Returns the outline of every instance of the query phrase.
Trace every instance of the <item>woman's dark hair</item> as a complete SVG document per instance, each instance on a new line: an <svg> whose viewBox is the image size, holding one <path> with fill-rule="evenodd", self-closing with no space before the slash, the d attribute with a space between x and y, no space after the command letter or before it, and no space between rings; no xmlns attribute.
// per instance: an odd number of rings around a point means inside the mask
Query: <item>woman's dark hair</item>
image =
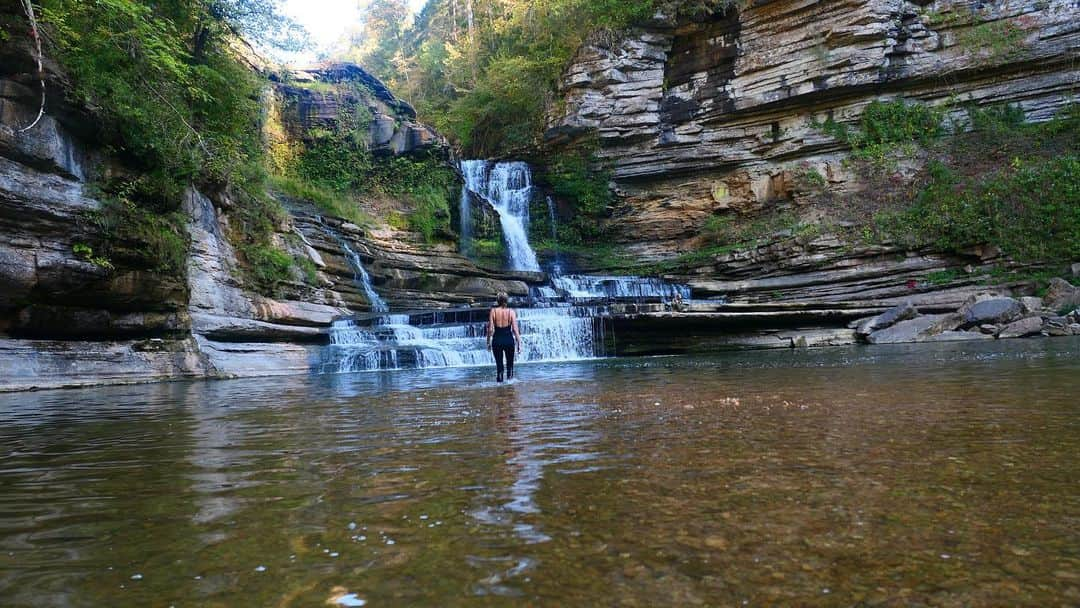
<svg viewBox="0 0 1080 608"><path fill-rule="evenodd" d="M505 292L499 292L496 297L497 303L500 306L508 306L508 294Z"/></svg>

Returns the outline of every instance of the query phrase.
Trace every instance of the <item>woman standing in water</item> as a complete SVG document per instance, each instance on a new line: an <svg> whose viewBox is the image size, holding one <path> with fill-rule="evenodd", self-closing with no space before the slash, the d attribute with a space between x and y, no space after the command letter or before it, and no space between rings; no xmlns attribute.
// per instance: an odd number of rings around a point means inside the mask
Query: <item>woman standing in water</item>
<svg viewBox="0 0 1080 608"><path fill-rule="evenodd" d="M497 307L491 309L487 329L487 344L491 349L495 358L497 371L497 382L503 382L504 376L504 359L505 358L506 379L512 379L514 375L514 360L515 352L521 353L521 339L515 310L508 308L508 295L504 292L500 292L497 296Z"/></svg>

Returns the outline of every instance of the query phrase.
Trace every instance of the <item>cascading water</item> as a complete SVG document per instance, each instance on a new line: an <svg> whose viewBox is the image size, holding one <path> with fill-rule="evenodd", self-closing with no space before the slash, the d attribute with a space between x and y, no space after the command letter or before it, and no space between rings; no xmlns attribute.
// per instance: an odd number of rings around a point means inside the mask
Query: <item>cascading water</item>
<svg viewBox="0 0 1080 608"><path fill-rule="evenodd" d="M459 237L459 251L467 256L472 250L472 234L473 230L472 207L474 203L474 195L470 190L470 184L481 182L487 178L481 175L472 175L477 172L484 172L486 168L485 163L478 161L463 161L460 166L464 177L459 202L459 220L460 224Z"/></svg>
<svg viewBox="0 0 1080 608"><path fill-rule="evenodd" d="M628 300L632 301L649 300L659 300L664 301L673 299L677 296L685 301L690 299L691 291L688 285L673 283L657 278L629 276L573 275L553 275L550 281L557 294L572 301L591 300Z"/></svg>
<svg viewBox="0 0 1080 608"><path fill-rule="evenodd" d="M410 315L385 315L366 321L344 319L333 322L330 335L331 343L324 354L321 371L334 373L374 370L474 366L492 364L492 356L486 345L487 311L482 309L425 313ZM520 362L581 360L602 355L598 350L603 341L598 339L598 322L592 310L578 307L518 309L519 327L522 334L523 351L518 357Z"/></svg>
<svg viewBox="0 0 1080 608"><path fill-rule="evenodd" d="M487 309L469 309L408 314L385 314L366 319L341 319L332 323L329 346L324 352L321 370L330 373L376 370L491 365L494 359L486 346ZM687 300L691 296L689 286L672 284L660 279L626 276L562 275L558 263L552 265L550 284L533 289L533 298L543 307L517 309L523 349L517 360L523 362L581 360L605 355L603 305L610 302L666 301L678 297ZM460 163L465 183L460 201L462 250L468 250L471 237L471 206L477 199L491 205L499 214L512 270L540 271L540 266L528 240L529 205L533 192L529 166L522 162L497 162L469 160ZM375 312L387 312L387 306L374 290L359 257L340 236L327 227L327 231L338 240ZM554 203L549 196L547 202L553 237L557 233Z"/></svg>
<svg viewBox="0 0 1080 608"><path fill-rule="evenodd" d="M373 312L389 312L389 307L373 288L370 276L365 269L359 256L349 245L347 240L328 226L323 224L324 229L336 240L342 249L349 264L354 273L354 281L365 295Z"/></svg>
<svg viewBox="0 0 1080 608"><path fill-rule="evenodd" d="M470 193L481 197L491 204L498 214L509 258L510 270L537 271L541 269L535 254L528 241L529 204L533 194L531 174L528 164L521 162L499 162L492 164L483 160L464 160L460 165L465 182L465 189ZM469 203L463 192L462 207ZM464 229L464 214L462 220Z"/></svg>

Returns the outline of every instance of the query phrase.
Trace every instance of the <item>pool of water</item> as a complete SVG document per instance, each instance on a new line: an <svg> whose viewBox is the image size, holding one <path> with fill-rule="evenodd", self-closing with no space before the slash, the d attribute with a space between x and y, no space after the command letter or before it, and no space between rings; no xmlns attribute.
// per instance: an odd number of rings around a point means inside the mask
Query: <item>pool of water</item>
<svg viewBox="0 0 1080 608"><path fill-rule="evenodd" d="M658 358L521 366L517 383L498 386L484 369L362 373L317 377L166 384L0 395L0 606L83 606L772 606L1055 606L1080 604L1080 339L1001 342L734 353L710 358Z"/></svg>

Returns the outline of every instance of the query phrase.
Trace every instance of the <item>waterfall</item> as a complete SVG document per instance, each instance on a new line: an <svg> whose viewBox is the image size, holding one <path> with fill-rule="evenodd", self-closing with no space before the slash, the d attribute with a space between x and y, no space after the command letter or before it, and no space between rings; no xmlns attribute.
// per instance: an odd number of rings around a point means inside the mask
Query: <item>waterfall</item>
<svg viewBox="0 0 1080 608"><path fill-rule="evenodd" d="M423 312L408 314L385 314L363 319L339 319L330 326L330 344L323 352L321 371L329 373L381 370L491 365L494 360L486 345L487 309L476 308ZM607 302L667 301L677 296L688 301L691 288L654 278L627 276L562 275L557 262L552 269L550 284L532 287L530 299L544 307L517 309L523 351L516 360L523 362L570 361L604 356L604 315ZM468 159L460 164L464 182L460 203L462 251L470 249L472 234L472 204L481 200L492 206L499 216L512 270L540 271L537 258L528 241L529 206L533 193L530 169L525 162L492 162ZM387 312L387 306L372 287L369 275L347 241L328 227L326 231L338 240L355 273L357 283L367 296L374 312ZM546 200L553 238L558 234L554 201L548 196Z"/></svg>
<svg viewBox="0 0 1080 608"><path fill-rule="evenodd" d="M460 224L459 235L459 251L465 255L471 253L472 235L473 228L472 209L474 195L470 190L470 184L486 183L486 163L479 161L463 161L460 166L464 177L459 204L459 220Z"/></svg>
<svg viewBox="0 0 1080 608"><path fill-rule="evenodd" d="M499 215L500 223L507 248L510 270L541 271L535 253L528 242L527 232L529 217L529 205L533 192L529 166L523 162L498 162L491 165L485 160L465 160L460 164L465 181L465 187L469 192L480 196L489 202ZM463 197L462 206L468 203Z"/></svg>
<svg viewBox="0 0 1080 608"><path fill-rule="evenodd" d="M349 245L347 240L324 223L320 222L328 233L339 243L354 274L354 281L363 292L373 312L389 312L389 307L373 288L370 276L365 269L359 256Z"/></svg>
<svg viewBox="0 0 1080 608"><path fill-rule="evenodd" d="M547 207L548 208L551 236L553 241L557 240L557 222L554 202L551 196L546 196L545 198Z"/></svg>
<svg viewBox="0 0 1080 608"><path fill-rule="evenodd" d="M578 275L561 275L553 274L551 281L553 288L562 296L572 301L601 299L606 300L624 300L635 301L645 299L654 299L663 301L674 299L676 295L685 301L691 298L691 290L688 285L673 283L657 278L630 276Z"/></svg>
<svg viewBox="0 0 1080 608"><path fill-rule="evenodd" d="M486 344L487 309L470 310L421 313L410 315L385 315L365 321L344 318L333 322L330 333L330 346L325 350L321 367L323 372L335 373L376 370L490 365L494 362ZM597 350L602 341L597 339L597 321L593 310L580 307L517 309L523 349L516 359L521 362L582 360L604 354Z"/></svg>

